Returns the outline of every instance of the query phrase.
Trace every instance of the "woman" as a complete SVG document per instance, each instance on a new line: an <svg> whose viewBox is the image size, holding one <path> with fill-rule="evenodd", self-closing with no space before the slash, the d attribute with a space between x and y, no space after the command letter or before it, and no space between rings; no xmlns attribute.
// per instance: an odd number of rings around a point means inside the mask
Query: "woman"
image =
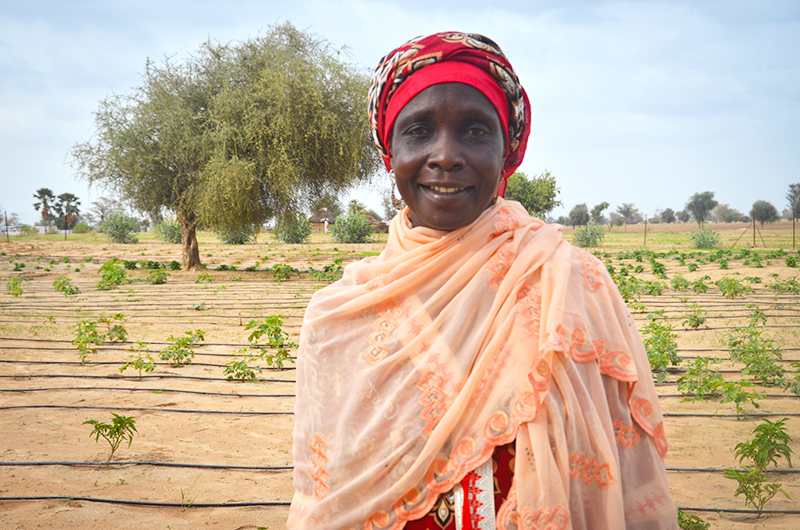
<svg viewBox="0 0 800 530"><path fill-rule="evenodd" d="M662 461L667 449L661 413L641 339L619 293L599 260L563 241L559 227L530 217L518 203L502 200L506 180L522 162L530 127L528 99L508 61L494 42L477 34L441 33L408 42L380 61L370 93L369 109L374 138L407 206L392 220L387 248L379 255L348 266L341 280L314 295L305 315L298 358L296 420L293 448L295 492L289 516L289 529L499 528L503 529L678 528Z"/></svg>

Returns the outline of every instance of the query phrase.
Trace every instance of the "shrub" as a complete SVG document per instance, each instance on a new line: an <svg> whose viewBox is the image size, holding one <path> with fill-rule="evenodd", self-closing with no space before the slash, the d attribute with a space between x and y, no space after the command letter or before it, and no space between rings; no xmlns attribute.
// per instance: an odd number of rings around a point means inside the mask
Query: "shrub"
<svg viewBox="0 0 800 530"><path fill-rule="evenodd" d="M793 256L790 255L785 258L785 263L787 267L796 268L798 268L798 264L797 257Z"/></svg>
<svg viewBox="0 0 800 530"><path fill-rule="evenodd" d="M592 223L588 223L575 231L572 239L572 243L580 247L594 247L599 246L602 244L604 236L604 226Z"/></svg>
<svg viewBox="0 0 800 530"><path fill-rule="evenodd" d="M181 231L180 226L177 220L166 220L155 225L154 229L159 240L165 243L177 244L181 244Z"/></svg>
<svg viewBox="0 0 800 530"><path fill-rule="evenodd" d="M677 344L675 340L677 336L673 331L673 325L659 320L659 312L654 312L648 316L650 322L646 325L642 327L641 332L651 369L656 380L660 383L665 381L667 374L667 366L670 364L676 367L680 362L680 358L677 353Z"/></svg>
<svg viewBox="0 0 800 530"><path fill-rule="evenodd" d="M138 238L131 233L139 231L139 220L122 212L115 212L108 215L99 230L109 238L113 243L129 244L138 243Z"/></svg>
<svg viewBox="0 0 800 530"><path fill-rule="evenodd" d="M166 269L175 271L177 270L181 270L181 265L178 261L174 260L173 260L168 263L166 263Z"/></svg>
<svg viewBox="0 0 800 530"><path fill-rule="evenodd" d="M236 230L231 230L221 229L217 231L217 236L220 242L231 245L253 244L256 243L257 227L253 226L249 226Z"/></svg>
<svg viewBox="0 0 800 530"><path fill-rule="evenodd" d="M306 242L312 231L311 223L301 214L289 213L280 218L277 222L273 233L276 239L289 244L300 244Z"/></svg>
<svg viewBox="0 0 800 530"><path fill-rule="evenodd" d="M172 367L179 367L184 365L190 363L195 354L194 351L195 342L204 341L205 331L198 329L194 331L186 331L184 336L175 337L171 335L167 339L171 344L161 352L159 356L161 360L169 361Z"/></svg>
<svg viewBox="0 0 800 530"><path fill-rule="evenodd" d="M79 223L73 227L72 232L76 234L80 234L87 233L93 231L92 227L85 223Z"/></svg>
<svg viewBox="0 0 800 530"><path fill-rule="evenodd" d="M165 271L161 269L156 269L149 272L146 280L148 283L156 285L165 284L170 275Z"/></svg>
<svg viewBox="0 0 800 530"><path fill-rule="evenodd" d="M17 297L21 296L23 293L22 285L30 281L20 275L11 277L7 283L6 288L10 295Z"/></svg>
<svg viewBox="0 0 800 530"><path fill-rule="evenodd" d="M38 229L36 227L25 224L24 223L21 227L20 231L20 235L25 236L31 236L38 235L39 233Z"/></svg>
<svg viewBox="0 0 800 530"><path fill-rule="evenodd" d="M350 212L344 215L340 215L330 229L333 241L340 243L366 243L371 241L371 236L373 232L372 227L366 217L356 212Z"/></svg>
<svg viewBox="0 0 800 530"><path fill-rule="evenodd" d="M692 242L692 247L700 249L713 249L720 243L720 236L719 232L705 227L691 232L689 236Z"/></svg>
<svg viewBox="0 0 800 530"><path fill-rule="evenodd" d="M276 348L275 352L262 351L260 357L265 360L268 364L282 370L284 361L293 362L295 361L290 357L288 348L296 347L298 345L289 341L289 335L282 328L284 315L270 315L265 318L264 323L260 324L254 320L251 321L246 325L245 330L255 329L248 338L251 348L259 348L258 340L266 336L266 342L265 347Z"/></svg>
<svg viewBox="0 0 800 530"><path fill-rule="evenodd" d="M65 276L59 276L54 279L53 285L56 290L63 292L65 296L74 295L80 293L80 289L72 285L69 279Z"/></svg>
<svg viewBox="0 0 800 530"><path fill-rule="evenodd" d="M126 271L121 261L115 258L100 267L97 274L102 274L101 279L97 286L98 290L110 290L119 285L129 283Z"/></svg>

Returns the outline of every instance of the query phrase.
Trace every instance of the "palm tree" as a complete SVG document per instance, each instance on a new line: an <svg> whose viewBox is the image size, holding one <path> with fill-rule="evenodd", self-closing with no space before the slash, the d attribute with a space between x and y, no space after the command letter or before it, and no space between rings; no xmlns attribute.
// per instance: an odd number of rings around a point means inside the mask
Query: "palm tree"
<svg viewBox="0 0 800 530"><path fill-rule="evenodd" d="M34 207L37 211L42 210L42 214L43 224L47 227L52 219L52 211L51 213L52 203L56 198L53 193L49 188L41 188L34 194L34 198L38 200L39 202L34 203Z"/></svg>
<svg viewBox="0 0 800 530"><path fill-rule="evenodd" d="M58 202L55 204L54 209L64 220L65 240L66 240L67 231L80 212L78 207L80 204L78 197L70 193L63 193L58 196Z"/></svg>

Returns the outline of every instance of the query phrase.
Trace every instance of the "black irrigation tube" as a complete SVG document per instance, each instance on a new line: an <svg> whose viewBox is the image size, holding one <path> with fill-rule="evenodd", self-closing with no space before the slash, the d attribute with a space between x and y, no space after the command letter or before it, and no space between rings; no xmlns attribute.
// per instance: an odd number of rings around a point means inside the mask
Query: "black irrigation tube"
<svg viewBox="0 0 800 530"><path fill-rule="evenodd" d="M135 506L158 507L170 507L186 509L191 508L216 508L239 507L266 506L290 506L291 502L287 501L261 502L223 503L166 503L139 501L133 501L74 496L32 496L28 497L0 497L0 502L7 501L29 501L52 500L92 502Z"/></svg>
<svg viewBox="0 0 800 530"><path fill-rule="evenodd" d="M716 417L725 418L740 418L747 417L752 418L775 417L781 416L800 417L800 413L749 413L738 415L740 414L715 414L707 413L703 414L699 413L668 413L664 412L662 417L708 417L712 418Z"/></svg>
<svg viewBox="0 0 800 530"><path fill-rule="evenodd" d="M668 467L665 469L669 472L683 472L724 473L726 469L710 468L688 468ZM774 473L779 474L800 474L800 469L773 469L769 470L770 474ZM740 471L746 471L744 470L737 470Z"/></svg>
<svg viewBox="0 0 800 530"><path fill-rule="evenodd" d="M256 416L294 415L294 411L288 412L262 411L238 411L196 410L157 408L134 407L120 406L116 407L94 406L62 405L15 405L13 406L1 406L0 410L39 409L58 409L81 410L121 410L143 412L159 412L182 413L207 414L233 415Z"/></svg>
<svg viewBox="0 0 800 530"><path fill-rule="evenodd" d="M54 466L79 467L102 467L107 468L113 466L117 467L128 466L146 466L163 467L186 468L209 469L243 470L248 471L290 471L294 469L293 466L239 466L204 464L193 464L145 461L125 461L103 462L78 462L51 461L47 462L0 462L0 467Z"/></svg>
<svg viewBox="0 0 800 530"><path fill-rule="evenodd" d="M156 379L182 379L208 381L226 381L231 382L235 380L224 378L217 378L193 376L173 375L169 374L161 375L154 375L134 376L104 375L78 374L34 374L18 375L0 375L0 379L10 379L21 380L37 378L59 378L90 379L106 379L129 380ZM289 383L296 383L296 380L266 379L257 379L258 382Z"/></svg>
<svg viewBox="0 0 800 530"><path fill-rule="evenodd" d="M89 391L93 390L114 391L132 391L162 393L181 393L197 395L223 396L230 397L256 397L260 398L291 397L295 397L295 394L250 394L211 392L176 389L146 388L105 387L45 387L47 388L17 389L0 389L0 394L12 392L20 393L44 391L57 391L61 390L74 391Z"/></svg>
<svg viewBox="0 0 800 530"><path fill-rule="evenodd" d="M0 341L39 342L73 344L68 340L46 339L31 339L7 337L0 337ZM244 347L250 346L246 343L221 343L203 342L200 346L206 347L207 346L221 346ZM150 345L158 344L162 344L166 345L171 343L167 342L151 341L146 343ZM129 341L127 344L136 344ZM197 352L196 354L200 355L204 353ZM141 350L144 351L156 351L154 350ZM109 343L112 344L123 344L121 343ZM112 348L103 348L107 350ZM215 355L213 354L204 354L207 355ZM120 347L115 349L120 350ZM123 349L122 350L127 351L127 349Z"/></svg>
<svg viewBox="0 0 800 530"><path fill-rule="evenodd" d="M114 361L101 361L82 363L79 361L37 361L0 359L0 363L22 364L31 365L66 365L95 366L113 365L117 366L124 364L124 360ZM213 367L222 368L228 365L224 364L201 363L191 362L191 366ZM292 370L296 367L288 366L282 369L271 367L264 367L263 370L274 371ZM154 364L157 367L170 367L171 363L165 363L159 362ZM219 356L231 357L231 354L225 355L220 353ZM289 357L295 361L297 357Z"/></svg>
<svg viewBox="0 0 800 530"><path fill-rule="evenodd" d="M723 513L757 514L780 515L796 515L800 514L800 510L777 510L765 509L761 511L744 509L734 509L712 508L682 507L677 507L682 511L712 512Z"/></svg>

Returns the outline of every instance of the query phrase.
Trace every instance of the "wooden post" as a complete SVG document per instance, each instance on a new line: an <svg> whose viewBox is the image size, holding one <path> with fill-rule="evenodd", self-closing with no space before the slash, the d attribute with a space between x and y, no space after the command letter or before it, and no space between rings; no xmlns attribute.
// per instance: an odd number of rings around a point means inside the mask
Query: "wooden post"
<svg viewBox="0 0 800 530"><path fill-rule="evenodd" d="M4 211L4 213L6 232L7 242L10 242L9 237L8 227L7 212Z"/></svg>
<svg viewBox="0 0 800 530"><path fill-rule="evenodd" d="M756 244L756 227L754 213L754 209L751 210L751 215L753 223L753 239L752 248L754 248L755 250Z"/></svg>
<svg viewBox="0 0 800 530"><path fill-rule="evenodd" d="M644 246L646 246L647 240L647 215L645 215L644 224Z"/></svg>

